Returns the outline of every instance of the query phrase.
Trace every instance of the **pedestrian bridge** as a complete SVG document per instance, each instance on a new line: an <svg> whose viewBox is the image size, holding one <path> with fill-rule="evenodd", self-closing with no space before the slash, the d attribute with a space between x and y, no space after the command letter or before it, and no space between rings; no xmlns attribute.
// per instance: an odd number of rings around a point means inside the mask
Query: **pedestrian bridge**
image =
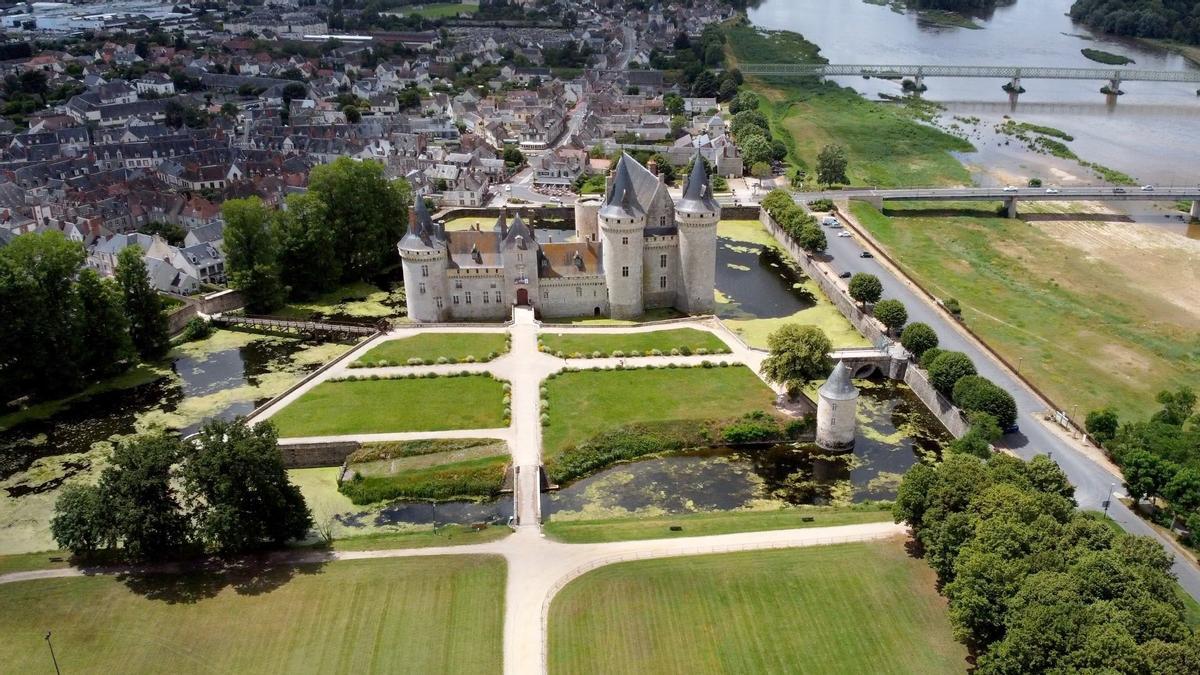
<svg viewBox="0 0 1200 675"><path fill-rule="evenodd" d="M1088 80L1107 81L1106 93L1120 94L1120 83L1128 81L1200 83L1200 70L1159 70L1129 69L1120 67L1080 68L980 65L911 65L869 64L826 64L810 63L788 64L756 64L746 63L739 66L742 73L747 75L797 77L826 77L849 76L876 77L888 79L912 78L917 89L924 89L923 80L928 77L975 78L1006 79L1005 89L1014 94L1021 92L1021 79Z"/></svg>

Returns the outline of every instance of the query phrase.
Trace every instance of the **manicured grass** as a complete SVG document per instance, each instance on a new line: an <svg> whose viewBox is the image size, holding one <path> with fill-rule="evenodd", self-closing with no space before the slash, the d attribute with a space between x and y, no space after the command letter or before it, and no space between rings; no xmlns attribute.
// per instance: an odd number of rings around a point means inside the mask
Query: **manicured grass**
<svg viewBox="0 0 1200 675"><path fill-rule="evenodd" d="M487 526L477 529L471 526L452 524L440 525L436 530L407 530L395 532L381 532L335 539L332 544L331 548L338 551L379 550L407 548L424 548L446 546L481 544L499 540L511 534L512 530L505 526Z"/></svg>
<svg viewBox="0 0 1200 675"><path fill-rule="evenodd" d="M315 436L439 430L497 428L503 426L504 413L502 384L485 375L410 379L343 381L321 383L271 418L283 437Z"/></svg>
<svg viewBox="0 0 1200 675"><path fill-rule="evenodd" d="M961 673L968 669L966 648L954 642L944 600L937 595L933 574L923 562L907 555L900 539L892 541L641 561L605 566L569 583L552 602L549 620L550 672L560 673Z"/></svg>
<svg viewBox="0 0 1200 675"><path fill-rule="evenodd" d="M557 540L568 543L589 543L704 536L742 532L833 526L875 522L886 522L892 520L890 503L876 507L839 508L821 507L806 507L767 511L747 511L696 513L673 516L658 516L642 518L620 518L596 520L552 520L543 527L544 533ZM672 526L681 527L678 531L671 531ZM804 518L813 518L809 523Z"/></svg>
<svg viewBox="0 0 1200 675"><path fill-rule="evenodd" d="M398 11L407 15L420 16L430 19L450 18L455 17L462 13L473 14L478 11L478 6L468 5L460 3L435 3L431 4L399 8Z"/></svg>
<svg viewBox="0 0 1200 675"><path fill-rule="evenodd" d="M275 569L135 578L124 581L110 576L33 581L0 586L0 634L5 635L4 671L18 673L46 672L49 665L44 633L52 628L55 654L63 672L161 673L238 672L397 672L496 673L502 668L502 626L506 569L503 559L490 556L452 556L408 559L348 561Z"/></svg>
<svg viewBox="0 0 1200 675"><path fill-rule="evenodd" d="M54 569L68 567L71 555L70 551L46 551L42 552L4 555L0 555L0 575L31 570Z"/></svg>
<svg viewBox="0 0 1200 675"><path fill-rule="evenodd" d="M775 393L745 366L724 368L649 369L571 372L562 374L546 383L550 422L543 430L543 454L550 457L603 431L632 423L668 420L686 420L731 419L756 410L770 411L774 409Z"/></svg>
<svg viewBox="0 0 1200 675"><path fill-rule="evenodd" d="M605 355L618 351L624 352L627 356L633 351L638 351L645 355L655 349L668 354L672 349L686 347L693 352L699 349L706 349L711 353L719 350L728 351L728 346L712 333L692 328L675 329L640 333L586 334L562 333L556 334L543 332L539 338L549 353L562 352L567 355L578 353L589 355L597 351Z"/></svg>
<svg viewBox="0 0 1200 675"><path fill-rule="evenodd" d="M507 444L502 440L481 438L477 439L427 439L408 441L366 443L348 457L347 462L355 472L369 476L393 475L403 471L426 468L444 464L508 454Z"/></svg>
<svg viewBox="0 0 1200 675"><path fill-rule="evenodd" d="M356 505L407 499L435 501L454 501L468 499L494 499L499 495L511 457L507 454L397 471L389 475L376 474L359 476L341 484L340 489Z"/></svg>
<svg viewBox="0 0 1200 675"><path fill-rule="evenodd" d="M307 301L296 301L288 303L270 314L273 316L288 319L306 320L332 317L338 319L361 321L402 316L405 312L404 291L402 286L390 292L368 282L353 282Z"/></svg>
<svg viewBox="0 0 1200 675"><path fill-rule="evenodd" d="M612 319L607 317L595 317L591 316L552 318L546 319L542 324L549 325L555 324L576 325L613 326L631 326L647 322L681 318L687 315L671 308L660 308L646 311L642 316L635 320Z"/></svg>
<svg viewBox="0 0 1200 675"><path fill-rule="evenodd" d="M470 356L480 363L489 360L488 356L493 354L498 356L506 351L506 335L502 333L421 333L412 336L383 342L370 350L355 362L359 364L374 365L386 360L392 366L405 365L409 359L420 359L428 363L432 363L443 357L454 363Z"/></svg>
<svg viewBox="0 0 1200 675"><path fill-rule="evenodd" d="M1158 391L1183 385L1200 386L1199 316L1180 309L1187 296L1169 280L1200 275L1197 259L1184 249L1191 243L1180 238L1180 246L1167 246L1158 233L1139 235L1134 225L1055 220L1039 225L986 215L986 205L889 204L886 216L865 203L851 202L852 213L921 285L940 298L954 297L962 304L965 323L1012 364L1022 363L1022 372L1068 413L1078 406L1079 414L1113 404L1125 419L1146 417L1159 407L1153 398Z"/></svg>

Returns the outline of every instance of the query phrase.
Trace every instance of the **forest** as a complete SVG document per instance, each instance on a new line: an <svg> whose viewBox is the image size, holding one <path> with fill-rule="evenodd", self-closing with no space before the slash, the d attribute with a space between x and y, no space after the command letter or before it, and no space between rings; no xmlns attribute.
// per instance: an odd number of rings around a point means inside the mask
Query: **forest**
<svg viewBox="0 0 1200 675"><path fill-rule="evenodd" d="M1193 0L1076 0L1070 10L1070 17L1097 31L1132 37L1169 39L1190 44L1200 44L1200 3Z"/></svg>

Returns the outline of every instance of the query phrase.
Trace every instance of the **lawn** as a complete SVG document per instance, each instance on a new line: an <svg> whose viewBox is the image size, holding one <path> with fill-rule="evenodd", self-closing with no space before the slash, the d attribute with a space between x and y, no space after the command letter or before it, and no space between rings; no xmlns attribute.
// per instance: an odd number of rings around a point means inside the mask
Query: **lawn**
<svg viewBox="0 0 1200 675"><path fill-rule="evenodd" d="M382 342L357 360L356 364L373 365L385 360L390 365L404 365L411 359L420 359L427 363L432 363L443 357L454 363L470 357L479 362L491 360L488 355L499 355L507 351L506 335L502 333L420 333L413 336Z"/></svg>
<svg viewBox="0 0 1200 675"><path fill-rule="evenodd" d="M487 376L474 376L322 382L272 417L282 437L319 436L461 429L499 428L504 425L504 413L502 383Z"/></svg>
<svg viewBox="0 0 1200 675"><path fill-rule="evenodd" d="M852 184L874 186L963 185L971 183L970 174L950 152L973 150L969 142L922 123L931 113L929 106L916 100L901 104L886 104L866 100L850 89L827 83L771 78L748 77L750 89L760 94L760 108L771 124L773 133L788 145L790 162L813 173L820 150L827 144L840 144L847 150L848 176ZM825 62L816 46L797 34L783 31L762 32L747 26L729 27L726 53L732 68L740 62L753 63Z"/></svg>
<svg viewBox="0 0 1200 675"><path fill-rule="evenodd" d="M605 566L568 584L551 603L549 671L556 673L960 673L968 669L966 648L954 642L944 600L937 595L934 574L921 560L908 556L900 539L890 541L641 561Z"/></svg>
<svg viewBox="0 0 1200 675"><path fill-rule="evenodd" d="M736 366L724 368L689 368L589 371L566 373L546 382L550 422L543 432L543 452L548 458L600 432L631 423L670 420L688 420L731 419L756 410L770 411L774 409L775 393L748 368Z"/></svg>
<svg viewBox="0 0 1200 675"><path fill-rule="evenodd" d="M372 319L401 317L406 313L403 285L389 291L367 282L353 282L307 301L292 301L272 313L271 316L288 319L305 320L331 319L364 322Z"/></svg>
<svg viewBox="0 0 1200 675"><path fill-rule="evenodd" d="M815 282L803 275L790 258L757 220L722 220L718 229L718 255L716 275L716 313L726 325L752 347L766 349L769 334L784 324L793 323L813 325L821 328L837 348L870 345L826 297Z"/></svg>
<svg viewBox="0 0 1200 675"><path fill-rule="evenodd" d="M634 518L618 518L595 520L577 520L551 521L544 526L544 532L554 539L568 543L589 543L705 536L743 532L832 526L876 522L890 522L892 518L890 504L873 507L863 506L850 508L832 507L809 507L789 508L770 511L734 511Z"/></svg>
<svg viewBox="0 0 1200 675"><path fill-rule="evenodd" d="M0 631L5 637L4 671L18 673L46 672L49 665L44 631L52 630L55 655L63 672L167 672L171 673L252 672L416 672L495 673L501 669L505 576L505 561L493 556L457 556L408 559L348 561L264 570L120 579L109 576L33 581L0 586Z"/></svg>
<svg viewBox="0 0 1200 675"><path fill-rule="evenodd" d="M562 352L567 355L578 353L589 355L597 351L605 355L620 351L628 355L635 350L647 356L654 349L668 354L674 348L687 348L693 352L703 348L711 353L719 350L728 351L728 346L712 333L692 328L677 329L636 333L587 334L573 333L542 333L540 341L550 353Z"/></svg>
<svg viewBox="0 0 1200 675"><path fill-rule="evenodd" d="M1077 405L1080 414L1111 404L1126 418L1145 417L1158 408L1153 396L1161 389L1188 385L1200 389L1200 305L1195 294L1182 291L1200 279L1200 244L1130 223L1076 222L1051 213L1048 220L1027 222L990 216L981 205L890 203L885 216L865 203L851 202L854 215L921 285L940 298L954 297L962 304L965 323L1042 389L1061 408L1071 414ZM1037 219L1031 204L1026 217Z"/></svg>

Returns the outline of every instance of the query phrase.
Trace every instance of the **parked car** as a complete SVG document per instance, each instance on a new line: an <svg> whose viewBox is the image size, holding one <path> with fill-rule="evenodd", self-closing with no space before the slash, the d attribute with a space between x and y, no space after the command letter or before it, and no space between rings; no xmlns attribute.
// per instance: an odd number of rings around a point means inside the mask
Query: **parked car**
<svg viewBox="0 0 1200 675"><path fill-rule="evenodd" d="M874 257L872 253L868 251L863 251L860 255L861 258L872 258Z"/></svg>
<svg viewBox="0 0 1200 675"><path fill-rule="evenodd" d="M504 191L507 193L511 193L512 189L512 185L507 183L504 187Z"/></svg>
<svg viewBox="0 0 1200 675"><path fill-rule="evenodd" d="M848 232L844 231L837 234L838 237L847 238L853 236Z"/></svg>
<svg viewBox="0 0 1200 675"><path fill-rule="evenodd" d="M1125 189L1121 187L1116 187L1111 191L1115 194L1122 194L1127 193Z"/></svg>
<svg viewBox="0 0 1200 675"><path fill-rule="evenodd" d="M828 216L822 219L822 225L825 226L835 228L842 226L836 217Z"/></svg>
<svg viewBox="0 0 1200 675"><path fill-rule="evenodd" d="M853 277L851 276L853 275L849 272L843 272L839 274L839 278L846 279Z"/></svg>
<svg viewBox="0 0 1200 675"><path fill-rule="evenodd" d="M1002 191L1008 193L1015 192L1019 191L1017 187L1012 185L1008 185L1004 187Z"/></svg>
<svg viewBox="0 0 1200 675"><path fill-rule="evenodd" d="M1154 191L1154 186L1152 185L1143 185L1140 189L1141 191L1146 192L1150 192Z"/></svg>
<svg viewBox="0 0 1200 675"><path fill-rule="evenodd" d="M1045 192L1047 193L1045 194L1059 194L1059 190L1055 188L1047 188Z"/></svg>

